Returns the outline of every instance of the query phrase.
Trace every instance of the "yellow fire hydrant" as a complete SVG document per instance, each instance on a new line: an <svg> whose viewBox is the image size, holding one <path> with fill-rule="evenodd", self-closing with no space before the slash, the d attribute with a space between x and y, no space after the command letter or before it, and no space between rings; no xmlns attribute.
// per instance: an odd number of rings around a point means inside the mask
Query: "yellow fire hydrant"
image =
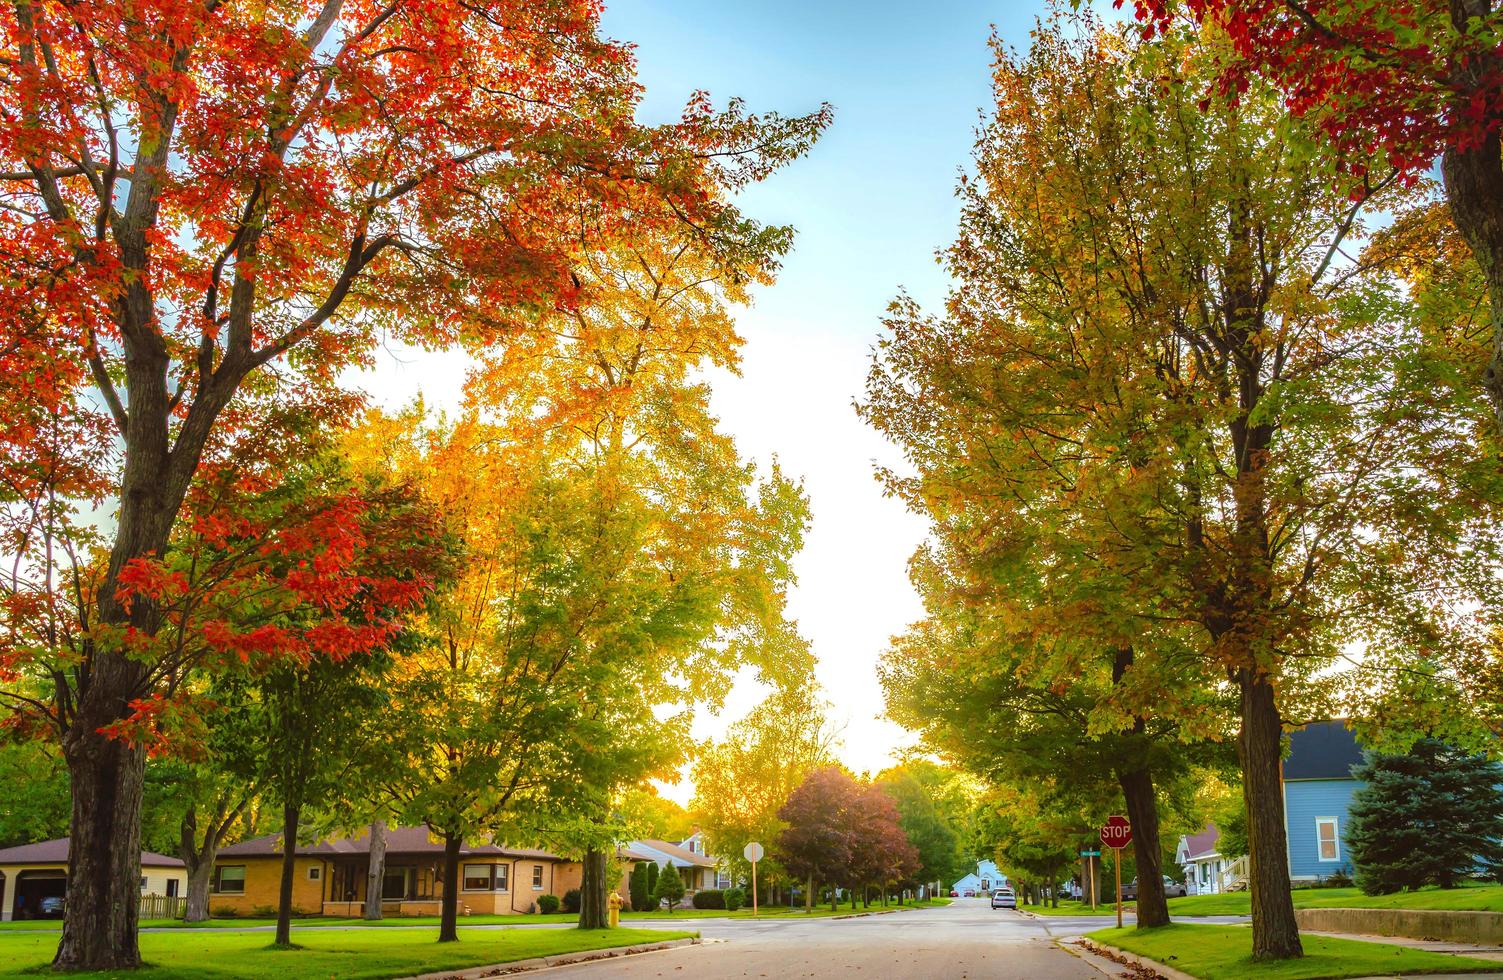
<svg viewBox="0 0 1503 980"><path fill-rule="evenodd" d="M620 920L620 911L623 901L620 895L615 892L611 892L608 898L609 916L609 926L612 928L618 927Z"/></svg>

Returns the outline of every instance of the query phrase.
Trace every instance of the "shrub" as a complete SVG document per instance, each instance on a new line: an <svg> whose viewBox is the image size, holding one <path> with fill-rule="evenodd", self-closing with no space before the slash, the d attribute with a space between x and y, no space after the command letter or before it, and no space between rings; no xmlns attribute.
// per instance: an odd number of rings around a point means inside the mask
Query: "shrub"
<svg viewBox="0 0 1503 980"><path fill-rule="evenodd" d="M1325 881L1325 885L1334 888L1348 888L1353 886L1353 879L1344 868L1334 871Z"/></svg>
<svg viewBox="0 0 1503 980"><path fill-rule="evenodd" d="M238 908L234 906L222 905L210 908L211 917L218 918L235 918L239 917L240 913Z"/></svg>
<svg viewBox="0 0 1503 980"><path fill-rule="evenodd" d="M581 907L581 894L579 889L571 889L566 892L562 898L562 908L564 912L571 914L578 914Z"/></svg>
<svg viewBox="0 0 1503 980"><path fill-rule="evenodd" d="M647 894L649 900L655 895L659 878L659 866L654 862L647 862L647 883L648 887Z"/></svg>
<svg viewBox="0 0 1503 980"><path fill-rule="evenodd" d="M649 904L651 892L648 871L648 862L639 862L634 867L629 878L630 905L634 911L647 911Z"/></svg>
<svg viewBox="0 0 1503 980"><path fill-rule="evenodd" d="M550 894L546 894L539 897L536 902L539 912L543 914L553 914L558 912L561 904L561 900L558 896Z"/></svg>
<svg viewBox="0 0 1503 980"><path fill-rule="evenodd" d="M276 918L278 915L278 907L267 905L258 905L253 907L250 913L252 917L259 918Z"/></svg>
<svg viewBox="0 0 1503 980"><path fill-rule="evenodd" d="M746 903L746 895L743 889L736 887L726 889L723 893L724 908L729 911L735 911L743 907Z"/></svg>
<svg viewBox="0 0 1503 980"><path fill-rule="evenodd" d="M692 906L697 909L723 909L727 907L723 891L716 889L704 889L695 893L692 899Z"/></svg>

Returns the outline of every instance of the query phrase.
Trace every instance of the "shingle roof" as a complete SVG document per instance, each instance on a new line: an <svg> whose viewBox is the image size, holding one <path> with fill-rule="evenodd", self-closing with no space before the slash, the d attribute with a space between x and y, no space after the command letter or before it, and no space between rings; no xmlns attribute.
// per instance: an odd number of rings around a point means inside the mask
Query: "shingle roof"
<svg viewBox="0 0 1503 980"><path fill-rule="evenodd" d="M671 859L676 866L682 866L686 865L711 868L716 867L716 862L702 854L690 851L678 845L666 841L651 839L643 839L632 842L632 847L637 848L644 847L661 853Z"/></svg>
<svg viewBox="0 0 1503 980"><path fill-rule="evenodd" d="M426 827L388 828L387 835L387 853L401 855L417 854L426 855L442 854L444 846L442 840L433 838ZM307 856L366 855L371 847L367 833L354 838L344 837L331 838L298 847L296 854ZM219 850L219 855L229 857L276 856L281 854L281 834L271 834L224 847ZM482 844L462 846L461 856L492 855L562 861L568 859L544 850Z"/></svg>
<svg viewBox="0 0 1503 980"><path fill-rule="evenodd" d="M33 863L40 864L67 863L70 844L68 837L47 841L0 849L0 864L22 864ZM181 868L185 865L180 859L142 850L141 865L148 867L168 867Z"/></svg>
<svg viewBox="0 0 1503 980"><path fill-rule="evenodd" d="M1309 724L1290 733L1291 753L1283 762L1283 779L1288 780L1315 779L1350 779L1352 767L1363 762L1363 752L1351 730L1342 719Z"/></svg>
<svg viewBox="0 0 1503 980"><path fill-rule="evenodd" d="M1187 857L1192 860L1203 856L1217 853L1216 846L1219 839L1219 831L1214 824L1208 824L1206 829L1196 834L1186 835L1185 841Z"/></svg>

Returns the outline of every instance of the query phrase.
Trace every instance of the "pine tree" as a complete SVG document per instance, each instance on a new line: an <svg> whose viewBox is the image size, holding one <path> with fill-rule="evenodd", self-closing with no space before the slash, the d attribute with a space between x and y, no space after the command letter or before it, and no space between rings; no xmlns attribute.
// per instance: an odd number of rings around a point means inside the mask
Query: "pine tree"
<svg viewBox="0 0 1503 980"><path fill-rule="evenodd" d="M1496 874L1503 861L1503 767L1482 756L1471 755L1436 739L1425 738L1403 755L1372 754L1353 774L1367 784L1353 796L1345 844L1356 868L1356 882L1367 895L1383 894L1435 884L1447 889L1486 867Z"/></svg>
<svg viewBox="0 0 1503 980"><path fill-rule="evenodd" d="M681 875L675 868L669 867L664 869L653 891L653 897L660 902L665 902L670 912L674 909L685 894L685 886Z"/></svg>
<svg viewBox="0 0 1503 980"><path fill-rule="evenodd" d="M631 906L633 911L646 911L650 908L652 890L649 884L649 867L656 867L650 862L639 862L634 867L630 875L629 886Z"/></svg>
<svg viewBox="0 0 1503 980"><path fill-rule="evenodd" d="M647 892L649 899L656 895L656 891L659 878L659 866L654 862L647 862Z"/></svg>

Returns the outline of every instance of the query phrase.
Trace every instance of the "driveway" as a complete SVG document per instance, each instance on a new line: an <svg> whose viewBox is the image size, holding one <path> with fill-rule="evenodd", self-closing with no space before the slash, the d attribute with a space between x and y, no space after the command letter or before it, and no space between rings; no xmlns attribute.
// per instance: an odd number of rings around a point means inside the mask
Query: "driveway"
<svg viewBox="0 0 1503 980"><path fill-rule="evenodd" d="M548 978L692 978L698 980L753 978L863 977L879 980L890 978L1019 978L1058 980L1101 980L1101 972L1054 945L1053 936L1077 935L1084 930L1078 919L1034 920L1008 910L992 910L987 899L958 899L951 906L848 919L782 920L701 920L682 924L699 930L704 942L697 946L548 970ZM672 928L676 923L636 921L632 926ZM1097 918L1088 927L1099 928L1104 924Z"/></svg>

